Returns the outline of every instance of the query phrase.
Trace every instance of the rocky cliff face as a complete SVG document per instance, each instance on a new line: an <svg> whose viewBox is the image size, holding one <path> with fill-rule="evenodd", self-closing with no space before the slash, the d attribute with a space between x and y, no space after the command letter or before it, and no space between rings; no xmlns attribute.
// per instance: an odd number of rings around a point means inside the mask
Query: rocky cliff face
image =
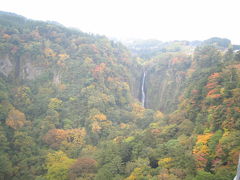
<svg viewBox="0 0 240 180"><path fill-rule="evenodd" d="M12 72L14 68L12 63L11 60L10 60L8 55L1 55L0 60L0 71L3 75L7 76Z"/></svg>
<svg viewBox="0 0 240 180"><path fill-rule="evenodd" d="M179 101L179 96L181 95L184 83L186 79L186 75L191 63L191 59L187 56L171 55L167 55L167 57L163 57L156 59L145 67L138 64L131 67L131 72L125 72L130 73L134 75L129 75L130 79L127 80L129 84L131 91L132 96L137 99L141 100L141 79L143 68L146 68L146 80L145 84L146 100L146 108L157 110L167 113L171 112L175 110ZM0 57L0 72L3 76L20 80L34 80L39 77L46 72L52 73L52 82L57 85L57 84L61 84L62 74L60 70L55 68L51 69L50 67L45 67L42 63L45 61L42 59L37 59L29 54L25 53L18 57L7 54L2 54Z"/></svg>
<svg viewBox="0 0 240 180"><path fill-rule="evenodd" d="M17 57L12 56L8 54L5 54L0 56L0 73L6 77L13 78L21 80L33 80L35 79L43 73L46 69L33 61L30 55L25 54L21 56Z"/></svg>
<svg viewBox="0 0 240 180"><path fill-rule="evenodd" d="M157 110L167 113L171 112L175 110L179 101L179 96L181 95L185 81L186 81L187 72L190 67L191 63L190 57L186 56L172 55L168 55L167 57L158 59L146 68L148 69L146 77L146 83L145 87L146 93L146 108Z"/></svg>

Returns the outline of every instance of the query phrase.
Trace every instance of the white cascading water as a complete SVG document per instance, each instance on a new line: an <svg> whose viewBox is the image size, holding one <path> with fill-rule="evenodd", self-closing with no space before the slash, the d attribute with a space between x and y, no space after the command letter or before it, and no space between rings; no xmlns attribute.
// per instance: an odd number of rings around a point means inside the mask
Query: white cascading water
<svg viewBox="0 0 240 180"><path fill-rule="evenodd" d="M144 71L143 75L142 82L141 90L142 94L141 98L142 96L141 102L143 107L145 107L145 89L144 91L145 83L145 77L146 75Z"/></svg>
<svg viewBox="0 0 240 180"><path fill-rule="evenodd" d="M237 173L234 179L232 180L240 180L240 158L239 156L238 168L237 169Z"/></svg>

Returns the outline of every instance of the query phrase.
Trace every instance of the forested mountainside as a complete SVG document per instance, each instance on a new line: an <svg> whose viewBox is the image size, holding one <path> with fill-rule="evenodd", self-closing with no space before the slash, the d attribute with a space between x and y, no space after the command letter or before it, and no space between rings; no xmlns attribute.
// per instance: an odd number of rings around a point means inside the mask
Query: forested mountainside
<svg viewBox="0 0 240 180"><path fill-rule="evenodd" d="M147 54L143 59L137 54L131 55L131 51L121 44L109 40L105 37L83 33L78 30L67 28L55 22L33 21L12 13L0 12L0 180L180 180L227 180L235 178L240 146L240 51L233 51L239 46L233 46L229 40L216 38L192 45L177 43L181 47L177 51L167 50ZM141 105L142 95L143 89L146 96L145 107ZM168 43L168 47L175 46L176 42ZM145 76L144 87L141 85Z"/></svg>

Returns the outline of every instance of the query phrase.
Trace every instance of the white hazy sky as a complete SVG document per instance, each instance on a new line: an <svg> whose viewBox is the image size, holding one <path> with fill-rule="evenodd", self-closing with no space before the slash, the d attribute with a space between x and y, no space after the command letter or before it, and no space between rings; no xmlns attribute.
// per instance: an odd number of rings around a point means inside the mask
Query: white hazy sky
<svg viewBox="0 0 240 180"><path fill-rule="evenodd" d="M85 32L89 32L104 35L121 39L132 38L137 38L144 39L153 38L165 41L174 40L201 40L216 36L231 39L233 43L240 44L240 27L239 22L240 8L240 0L37 0L1 0L0 10L12 12L19 14L31 19L56 21L68 27L75 27Z"/></svg>

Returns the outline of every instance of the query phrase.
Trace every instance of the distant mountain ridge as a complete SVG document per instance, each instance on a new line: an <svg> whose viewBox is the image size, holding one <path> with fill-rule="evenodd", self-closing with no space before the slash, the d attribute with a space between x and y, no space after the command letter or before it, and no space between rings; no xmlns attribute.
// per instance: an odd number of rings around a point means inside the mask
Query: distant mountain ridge
<svg viewBox="0 0 240 180"><path fill-rule="evenodd" d="M123 41L123 44L127 46L131 51L134 55L138 56L145 59L148 59L160 53L167 52L177 52L185 50L190 51L197 47L198 46L204 46L208 45L213 46L222 50L229 48L233 48L233 50L239 50L240 46L238 45L232 45L230 40L225 38L214 37L203 41L197 41L199 40L193 41L183 41L185 40L179 41L175 40L177 41L164 42L157 40L152 39L146 40L135 40Z"/></svg>

